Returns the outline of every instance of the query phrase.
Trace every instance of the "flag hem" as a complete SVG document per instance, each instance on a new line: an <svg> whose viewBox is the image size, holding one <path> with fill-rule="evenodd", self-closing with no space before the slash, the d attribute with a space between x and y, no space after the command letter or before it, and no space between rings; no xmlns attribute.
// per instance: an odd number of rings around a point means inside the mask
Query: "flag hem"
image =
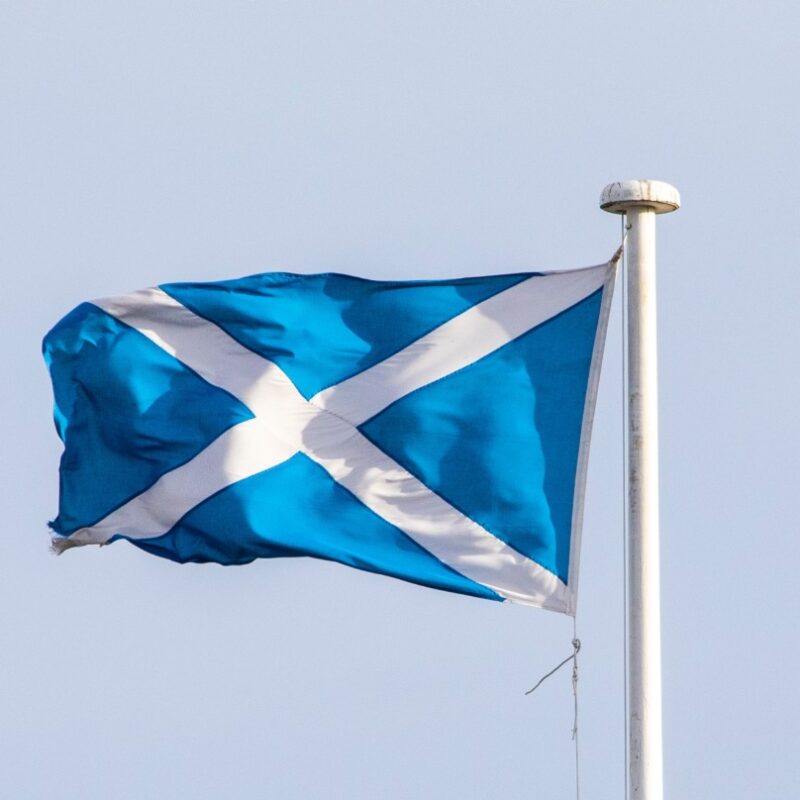
<svg viewBox="0 0 800 800"><path fill-rule="evenodd" d="M604 283L600 310L593 348L581 429L575 487L573 498L573 509L570 542L570 557L567 586L566 606L563 612L574 617L577 610L577 599L580 553L584 512L585 488L587 476L591 438L597 394L616 275L618 259L613 257L608 263L608 273Z"/></svg>

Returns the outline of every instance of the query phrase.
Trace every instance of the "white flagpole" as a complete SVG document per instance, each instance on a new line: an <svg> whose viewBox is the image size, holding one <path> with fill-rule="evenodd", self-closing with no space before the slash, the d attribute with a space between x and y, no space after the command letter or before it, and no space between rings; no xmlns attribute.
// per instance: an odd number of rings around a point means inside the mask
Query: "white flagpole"
<svg viewBox="0 0 800 800"><path fill-rule="evenodd" d="M659 572L657 363L655 259L655 215L676 210L680 204L679 192L671 185L657 181L637 180L612 183L603 190L600 202L602 210L626 215L627 242L625 247L628 273L628 543L628 713L629 791L631 800L663 800L660 599Z"/></svg>

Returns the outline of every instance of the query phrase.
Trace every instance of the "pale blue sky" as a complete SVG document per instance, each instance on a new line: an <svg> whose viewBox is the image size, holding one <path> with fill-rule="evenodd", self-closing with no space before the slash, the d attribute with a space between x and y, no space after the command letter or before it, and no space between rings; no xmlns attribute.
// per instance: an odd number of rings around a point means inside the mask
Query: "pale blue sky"
<svg viewBox="0 0 800 800"><path fill-rule="evenodd" d="M788 798L800 795L796 622L798 615L798 267L798 13L793 3L301 2L17 2L0 3L0 221L3 274L0 350L9 374L0 404L5 455L2 461L3 556L0 565L0 796L24 798L387 798L570 797L573 790L572 701L566 670L527 699L522 693L568 652L572 621L557 614L448 595L313 560L262 561L243 568L176 566L123 544L50 556L45 523L56 513L59 443L51 424L51 391L39 351L42 334L81 300L174 280L224 278L272 269L349 272L375 278L436 277L586 265L608 258L618 242L619 222L596 207L605 183L634 176L669 180L683 192L684 209L659 221L665 756L667 797ZM586 798L621 798L623 771L619 314L614 310L600 392L588 487L579 605L582 784Z"/></svg>

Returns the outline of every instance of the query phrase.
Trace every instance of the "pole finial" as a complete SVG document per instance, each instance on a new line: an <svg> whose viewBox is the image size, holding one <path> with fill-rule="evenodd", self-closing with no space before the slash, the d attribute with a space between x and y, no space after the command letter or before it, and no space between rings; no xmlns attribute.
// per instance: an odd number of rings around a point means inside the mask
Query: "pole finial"
<svg viewBox="0 0 800 800"><path fill-rule="evenodd" d="M600 207L607 212L621 214L631 208L644 207L653 209L656 214L667 213L677 210L680 206L680 196L678 190L673 186L665 182L653 180L630 180L611 183L605 187L601 194L600 201Z"/></svg>

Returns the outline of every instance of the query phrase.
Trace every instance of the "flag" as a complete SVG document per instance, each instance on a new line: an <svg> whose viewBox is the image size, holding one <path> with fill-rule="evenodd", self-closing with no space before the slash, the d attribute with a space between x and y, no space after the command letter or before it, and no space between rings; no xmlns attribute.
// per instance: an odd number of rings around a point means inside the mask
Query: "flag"
<svg viewBox="0 0 800 800"><path fill-rule="evenodd" d="M247 563L257 558L311 556L437 588L490 599L516 601L574 614L584 486L593 409L615 267L612 263L578 270L425 281L374 281L343 275L270 273L214 283L174 283L80 305L46 334L43 349L54 387L56 428L62 440L59 513L51 524L55 549L126 540L146 551L179 562Z"/></svg>

